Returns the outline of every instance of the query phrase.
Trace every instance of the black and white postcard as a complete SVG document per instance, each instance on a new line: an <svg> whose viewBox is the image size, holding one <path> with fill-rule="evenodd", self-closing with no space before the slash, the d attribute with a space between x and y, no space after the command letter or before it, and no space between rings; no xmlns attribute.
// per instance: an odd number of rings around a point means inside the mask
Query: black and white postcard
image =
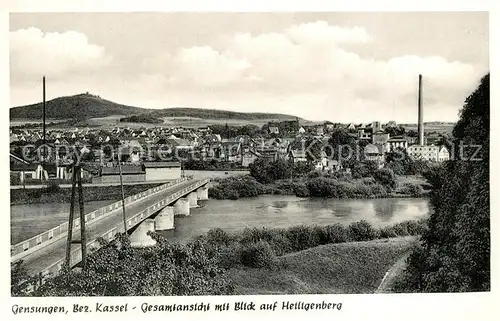
<svg viewBox="0 0 500 321"><path fill-rule="evenodd" d="M4 313L13 319L65 317L108 319L152 317L156 319L291 318L419 320L437 317L441 320L493 320L492 297L491 171L490 114L490 16L489 11L320 11L292 10L282 11L126 10L59 10L7 11L7 99L3 108L9 123L9 193L5 192L4 210L10 237L10 269L3 278L10 281L9 300Z"/></svg>

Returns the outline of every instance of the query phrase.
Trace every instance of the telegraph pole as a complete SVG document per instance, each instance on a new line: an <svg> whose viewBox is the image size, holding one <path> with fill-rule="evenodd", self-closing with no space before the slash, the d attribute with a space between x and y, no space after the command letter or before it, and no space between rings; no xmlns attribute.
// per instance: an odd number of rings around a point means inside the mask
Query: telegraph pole
<svg viewBox="0 0 500 321"><path fill-rule="evenodd" d="M72 234L73 230L74 210L75 201L76 179L76 174L77 176L75 163L73 163L72 168L72 187L71 192L70 209L68 225L68 231L66 249L66 262L65 262L68 268L71 268L71 261L70 263L71 256L71 252Z"/></svg>
<svg viewBox="0 0 500 321"><path fill-rule="evenodd" d="M82 264L84 270L86 267L86 238L85 223L84 202L83 198L82 175L82 171L80 163L77 168L78 182L79 201L80 219L80 225L81 237L80 242L81 242Z"/></svg>
<svg viewBox="0 0 500 321"><path fill-rule="evenodd" d="M124 193L123 178L122 169L121 164L120 155L118 155L118 163L120 178L121 191L122 201L122 209L123 219L124 233L126 236L127 230L126 218L125 201Z"/></svg>
<svg viewBox="0 0 500 321"><path fill-rule="evenodd" d="M43 143L45 148L46 140L46 97L45 80L45 76L43 76Z"/></svg>
<svg viewBox="0 0 500 321"><path fill-rule="evenodd" d="M42 112L43 116L42 123L43 121L42 142L42 179L44 178L46 157L46 94L45 81L45 77L44 75L42 79L43 95L43 108Z"/></svg>

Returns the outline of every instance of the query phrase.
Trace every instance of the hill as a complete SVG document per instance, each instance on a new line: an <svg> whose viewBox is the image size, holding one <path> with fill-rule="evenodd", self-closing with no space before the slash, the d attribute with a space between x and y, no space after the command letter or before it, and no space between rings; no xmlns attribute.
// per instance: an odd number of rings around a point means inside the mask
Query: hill
<svg viewBox="0 0 500 321"><path fill-rule="evenodd" d="M135 114L144 113L145 109L120 104L89 94L77 94L79 95L60 97L46 102L46 119L76 119L80 120L99 117L105 117L113 115L123 115L127 116ZM42 102L37 104L15 107L10 109L10 120L23 119L42 119Z"/></svg>
<svg viewBox="0 0 500 321"><path fill-rule="evenodd" d="M386 272L404 255L412 248L416 238L410 236L362 242L353 242L323 245L298 252L285 255L279 258L283 266L281 269L272 271L264 268L231 268L228 272L230 279L234 282L237 294L244 295L285 294L374 293L381 283Z"/></svg>
<svg viewBox="0 0 500 321"><path fill-rule="evenodd" d="M290 119L296 119L295 116L285 114L269 113L245 113L222 110L194 108L187 108L169 108L157 110L150 112L151 116L156 118L169 117L194 117L204 119L234 119L249 120L272 119L279 119L283 120Z"/></svg>
<svg viewBox="0 0 500 321"><path fill-rule="evenodd" d="M245 113L222 110L194 108L181 107L160 109L148 109L124 105L100 98L100 97L86 93L72 96L59 97L46 102L46 118L53 120L84 120L96 118L103 118L117 115L124 116L138 116L131 121L137 122L142 119L147 120L163 118L190 118L208 120L266 120L277 119L281 120L296 119L295 116L283 114L265 113ZM14 107L10 109L10 120L35 120L40 121L42 118L42 103L38 103L24 106ZM122 122L128 121L125 118Z"/></svg>

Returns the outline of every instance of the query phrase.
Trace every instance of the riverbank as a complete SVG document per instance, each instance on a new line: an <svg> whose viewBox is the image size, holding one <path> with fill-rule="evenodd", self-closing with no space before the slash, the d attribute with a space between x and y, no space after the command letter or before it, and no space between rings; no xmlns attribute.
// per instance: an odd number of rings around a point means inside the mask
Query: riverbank
<svg viewBox="0 0 500 321"><path fill-rule="evenodd" d="M399 178L390 184L383 184L376 180L370 177L358 179L337 179L321 177L303 178L293 181L285 180L281 180L266 184L261 183L249 175L237 176L239 177L218 178L214 180L213 185L209 190L209 197L216 199L227 199L234 200L246 197L253 197L261 195L292 195L300 197L343 198L373 199L374 198L411 198L426 197L430 191L423 188L425 182L404 178Z"/></svg>
<svg viewBox="0 0 500 321"><path fill-rule="evenodd" d="M51 186L38 189L10 189L10 199L11 205L15 205L57 203L69 203L71 199L71 188L61 188L56 185ZM120 186L98 186L96 187L85 187L83 190L83 197L86 202L112 200L120 200L122 197ZM137 194L148 189L156 187L162 184L156 183L157 184L124 185L124 191L125 197ZM78 193L76 193L76 200L78 200Z"/></svg>
<svg viewBox="0 0 500 321"><path fill-rule="evenodd" d="M416 236L401 237L360 242L351 242L339 244L331 244L319 246L294 253L288 254L278 258L278 263L283 267L278 270L271 270L264 268L250 268L246 267L232 268L227 271L229 279L233 282L235 289L235 294L242 295L287 294L332 294L336 293L343 294L355 293L359 294L376 292L386 273L402 256L409 251L417 240Z"/></svg>

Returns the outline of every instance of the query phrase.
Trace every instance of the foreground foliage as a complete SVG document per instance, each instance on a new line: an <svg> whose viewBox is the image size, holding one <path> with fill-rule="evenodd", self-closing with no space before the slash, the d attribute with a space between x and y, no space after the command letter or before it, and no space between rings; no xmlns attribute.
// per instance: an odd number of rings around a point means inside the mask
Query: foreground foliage
<svg viewBox="0 0 500 321"><path fill-rule="evenodd" d="M269 271L277 271L284 268L280 256L301 251L321 245L371 240L422 234L426 227L426 221L420 221L406 221L381 229L374 228L366 221L355 222L348 226L337 224L322 226L294 226L284 229L248 228L236 233L230 234L220 229L212 229L205 235L197 237L184 244L169 242L158 234L151 234L157 241L156 246L140 249L131 247L128 238L121 235L111 242L102 241L102 246L100 250L89 255L86 269L82 271L70 270L63 270L57 276L50 278L41 286L36 286L34 293L28 288L39 281L36 277L28 277L22 264L16 263L11 268L11 292L13 296L138 296L167 295L225 295L234 294L234 286L226 271L234 267L261 269Z"/></svg>
<svg viewBox="0 0 500 321"><path fill-rule="evenodd" d="M179 296L186 295L222 295L231 294L233 290L222 270L207 252L205 243L199 239L194 240L185 245L169 243L166 239L153 233L158 245L152 247L139 249L131 247L128 238L120 235L110 243L105 242L99 252L89 255L86 269L82 271L64 271L55 277L50 279L35 291L32 295L37 296L138 296L171 295Z"/></svg>
<svg viewBox="0 0 500 321"><path fill-rule="evenodd" d="M405 274L395 287L395 291L440 292L490 291L490 230L489 173L489 74L482 79L480 87L468 97L461 113L461 118L453 130L455 159L446 163L442 169L435 169L425 174L435 188L430 200L434 211L430 218L428 232L423 235L423 247L416 250L408 259L408 266ZM460 152L461 145L466 147ZM476 153L478 145L481 149Z"/></svg>

